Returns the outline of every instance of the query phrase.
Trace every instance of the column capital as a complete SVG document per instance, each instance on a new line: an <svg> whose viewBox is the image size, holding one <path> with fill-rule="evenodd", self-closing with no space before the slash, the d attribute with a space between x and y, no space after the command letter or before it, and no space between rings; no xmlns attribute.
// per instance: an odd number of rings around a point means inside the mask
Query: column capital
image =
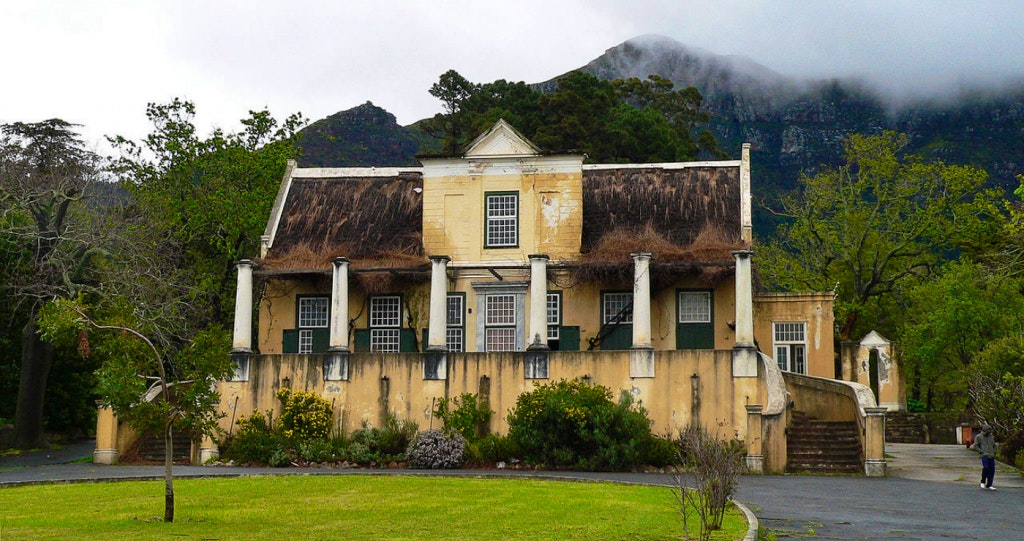
<svg viewBox="0 0 1024 541"><path fill-rule="evenodd" d="M763 410L763 406L758 404L753 405L746 405L745 408L748 414L760 414Z"/></svg>
<svg viewBox="0 0 1024 541"><path fill-rule="evenodd" d="M753 250L746 249L742 250L735 250L730 253L738 259L742 257L749 258L755 254Z"/></svg>
<svg viewBox="0 0 1024 541"><path fill-rule="evenodd" d="M255 267L256 265L254 261L250 259L245 258L237 261L236 266L240 267L244 266Z"/></svg>
<svg viewBox="0 0 1024 541"><path fill-rule="evenodd" d="M344 264L349 264L352 262L346 257L342 256L338 256L331 259L332 264L336 266L340 266Z"/></svg>
<svg viewBox="0 0 1024 541"><path fill-rule="evenodd" d="M880 407L865 407L864 410L866 416L884 416L888 411L887 407L882 406Z"/></svg>
<svg viewBox="0 0 1024 541"><path fill-rule="evenodd" d="M645 259L649 260L653 258L652 253L648 252L637 252L629 254L634 260L641 259L641 260Z"/></svg>
<svg viewBox="0 0 1024 541"><path fill-rule="evenodd" d="M550 257L546 254L532 254L528 255L528 257L531 261L534 260L540 259L545 260L550 260Z"/></svg>
<svg viewBox="0 0 1024 541"><path fill-rule="evenodd" d="M447 263L451 261L450 257L446 255L432 255L428 258L433 262L438 262Z"/></svg>

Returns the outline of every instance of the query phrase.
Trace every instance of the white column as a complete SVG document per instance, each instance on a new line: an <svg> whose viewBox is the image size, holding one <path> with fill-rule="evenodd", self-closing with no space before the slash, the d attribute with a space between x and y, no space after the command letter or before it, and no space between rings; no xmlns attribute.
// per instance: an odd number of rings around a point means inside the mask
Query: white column
<svg viewBox="0 0 1024 541"><path fill-rule="evenodd" d="M548 349L547 340L547 263L550 257L545 254L534 254L529 255L531 267L529 327L528 332L528 349Z"/></svg>
<svg viewBox="0 0 1024 541"><path fill-rule="evenodd" d="M243 353L252 353L252 313L253 271L254 263L250 260L244 259L237 262L237 283L232 352Z"/></svg>
<svg viewBox="0 0 1024 541"><path fill-rule="evenodd" d="M333 271L332 279L331 314L329 344L329 350L338 352L349 351L349 295L348 272L350 260L342 256L332 259Z"/></svg>
<svg viewBox="0 0 1024 541"><path fill-rule="evenodd" d="M751 143L743 143L741 153L740 177L741 191L741 229L742 239L748 243L752 242L752 211L751 188L751 168L750 155Z"/></svg>
<svg viewBox="0 0 1024 541"><path fill-rule="evenodd" d="M651 332L651 307L650 284L650 262L652 257L650 253L635 253L631 255L635 262L633 297L633 325L632 348L652 349Z"/></svg>
<svg viewBox="0 0 1024 541"><path fill-rule="evenodd" d="M447 323L446 317L447 303L447 264L451 259L447 256L430 256L432 266L429 311L428 350L435 351L447 351L446 331Z"/></svg>
<svg viewBox="0 0 1024 541"><path fill-rule="evenodd" d="M752 251L748 250L732 251L736 259L735 284L736 327L735 332L736 347L754 347L754 333L752 287L751 262Z"/></svg>

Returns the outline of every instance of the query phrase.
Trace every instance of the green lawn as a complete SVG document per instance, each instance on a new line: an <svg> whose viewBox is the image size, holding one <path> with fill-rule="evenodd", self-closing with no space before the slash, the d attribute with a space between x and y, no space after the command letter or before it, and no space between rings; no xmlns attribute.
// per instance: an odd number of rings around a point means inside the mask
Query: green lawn
<svg viewBox="0 0 1024 541"><path fill-rule="evenodd" d="M669 488L529 480L442 478L353 475L349 476L298 476L221 479L181 479L175 481L176 510L174 523L163 524L163 484L159 481L44 485L0 488L0 539L45 540L274 540L480 540L503 539L530 540L665 540L682 538L682 525L673 493ZM746 522L740 511L731 508L719 540L740 540L746 532Z"/></svg>

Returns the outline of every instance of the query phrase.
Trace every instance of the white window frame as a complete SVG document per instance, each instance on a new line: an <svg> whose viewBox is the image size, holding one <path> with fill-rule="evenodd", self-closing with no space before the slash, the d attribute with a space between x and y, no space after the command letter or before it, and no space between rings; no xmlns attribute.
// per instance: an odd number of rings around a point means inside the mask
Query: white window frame
<svg viewBox="0 0 1024 541"><path fill-rule="evenodd" d="M313 352L313 328L327 328L329 324L330 297L324 296L303 296L298 298L297 318L298 340L298 346L297 353L302 354L309 354Z"/></svg>
<svg viewBox="0 0 1024 541"><path fill-rule="evenodd" d="M460 352L465 351L465 296L461 294L452 295L448 294L446 301L446 346L449 352Z"/></svg>
<svg viewBox="0 0 1024 541"><path fill-rule="evenodd" d="M485 345L486 351L517 351L517 331L516 324L517 316L516 295L512 293L489 293L484 297L485 339Z"/></svg>
<svg viewBox="0 0 1024 541"><path fill-rule="evenodd" d="M370 335L370 352L396 353L400 351L401 343L401 325L403 313L401 296L395 295L370 296L369 318L368 316Z"/></svg>
<svg viewBox="0 0 1024 541"><path fill-rule="evenodd" d="M485 221L484 242L485 248L509 248L518 246L519 222L518 218L519 208L519 194L515 192L496 192L485 194Z"/></svg>
<svg viewBox="0 0 1024 541"><path fill-rule="evenodd" d="M679 291L677 301L678 323L711 323L712 319L711 292L707 291ZM684 299L689 302L684 306Z"/></svg>
<svg viewBox="0 0 1024 541"><path fill-rule="evenodd" d="M560 292L548 292L546 299L547 340L560 340L560 327L562 320L562 296Z"/></svg>
<svg viewBox="0 0 1024 541"><path fill-rule="evenodd" d="M633 302L633 292L603 292L601 297L602 325L613 324L613 318L625 307ZM623 315L624 316L616 324L633 324L633 312L631 311ZM610 305L614 299L615 305L615 309L610 309Z"/></svg>
<svg viewBox="0 0 1024 541"><path fill-rule="evenodd" d="M781 370L791 372L803 374L807 374L807 322L789 321L787 322L772 322L773 350L776 361Z"/></svg>

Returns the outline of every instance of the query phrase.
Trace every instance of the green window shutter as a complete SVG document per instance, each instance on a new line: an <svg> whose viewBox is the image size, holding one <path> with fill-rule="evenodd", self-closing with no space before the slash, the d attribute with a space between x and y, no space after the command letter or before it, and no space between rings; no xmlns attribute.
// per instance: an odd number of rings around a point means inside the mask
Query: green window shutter
<svg viewBox="0 0 1024 541"><path fill-rule="evenodd" d="M354 352L368 352L370 349L370 333L369 329L356 329L354 332Z"/></svg>
<svg viewBox="0 0 1024 541"><path fill-rule="evenodd" d="M428 345L429 335L429 328L424 328L422 331L421 347L421 351L426 351Z"/></svg>
<svg viewBox="0 0 1024 541"><path fill-rule="evenodd" d="M399 351L404 353L407 352L417 352L418 350L417 346L416 333L415 329L407 328L402 328L400 331L400 347Z"/></svg>
<svg viewBox="0 0 1024 541"><path fill-rule="evenodd" d="M286 354L298 352L298 329L288 329L283 331L283 338L282 351Z"/></svg>
<svg viewBox="0 0 1024 541"><path fill-rule="evenodd" d="M561 326L559 330L560 336L559 345L559 349L563 351L579 351L580 343L580 327L576 326Z"/></svg>
<svg viewBox="0 0 1024 541"><path fill-rule="evenodd" d="M714 349L714 332L713 323L678 323L676 333L676 345L677 349Z"/></svg>
<svg viewBox="0 0 1024 541"><path fill-rule="evenodd" d="M330 331L328 328L318 328L313 330L312 336L313 340L312 349L313 353L325 353L329 349Z"/></svg>
<svg viewBox="0 0 1024 541"><path fill-rule="evenodd" d="M617 324L606 334L601 343L601 350L629 350L632 346L632 324Z"/></svg>

